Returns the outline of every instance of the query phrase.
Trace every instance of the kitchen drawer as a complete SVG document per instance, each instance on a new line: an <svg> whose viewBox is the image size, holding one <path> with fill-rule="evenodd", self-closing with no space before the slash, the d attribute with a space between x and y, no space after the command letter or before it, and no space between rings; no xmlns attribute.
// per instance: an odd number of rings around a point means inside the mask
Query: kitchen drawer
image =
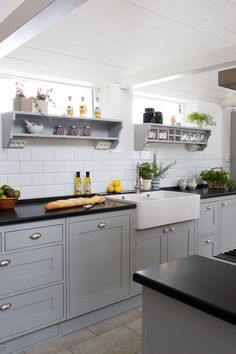
<svg viewBox="0 0 236 354"><path fill-rule="evenodd" d="M199 255L206 257L211 257L216 256L219 252L219 234L214 234L216 235L212 235L200 238L197 239L196 254Z"/></svg>
<svg viewBox="0 0 236 354"><path fill-rule="evenodd" d="M56 285L50 287L15 296L0 299L0 339L20 335L27 332L32 332L39 327L46 326L57 321L63 320L64 315L63 306L63 285Z"/></svg>
<svg viewBox="0 0 236 354"><path fill-rule="evenodd" d="M197 236L199 237L212 233L218 233L219 231L219 202L210 202L212 201L205 203L201 203L200 208L200 217L197 221Z"/></svg>
<svg viewBox="0 0 236 354"><path fill-rule="evenodd" d="M0 256L0 296L12 292L20 291L34 287L48 284L52 282L63 280L63 250L61 244L42 248L38 248L35 250L29 250L16 253L6 254Z"/></svg>
<svg viewBox="0 0 236 354"><path fill-rule="evenodd" d="M26 247L32 247L43 244L55 242L63 240L63 225L59 224L44 226L40 226L26 228L26 224L22 225L18 225L18 227L11 231L5 231L5 248L8 252L8 250L13 250ZM34 226L38 224L34 223Z"/></svg>

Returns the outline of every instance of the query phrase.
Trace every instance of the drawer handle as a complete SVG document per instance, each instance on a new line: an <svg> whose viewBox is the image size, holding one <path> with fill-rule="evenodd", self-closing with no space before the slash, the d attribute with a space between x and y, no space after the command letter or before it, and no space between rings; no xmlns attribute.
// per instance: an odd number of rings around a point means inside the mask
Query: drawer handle
<svg viewBox="0 0 236 354"><path fill-rule="evenodd" d="M206 241L207 244L211 243L211 240L209 239L207 240Z"/></svg>
<svg viewBox="0 0 236 354"><path fill-rule="evenodd" d="M104 222L102 222L98 224L97 227L99 228L103 228L107 226L108 225Z"/></svg>
<svg viewBox="0 0 236 354"><path fill-rule="evenodd" d="M5 303L7 304L0 305L0 309L1 311L5 311L10 309L12 305L11 303Z"/></svg>
<svg viewBox="0 0 236 354"><path fill-rule="evenodd" d="M39 239L42 235L40 234L42 233L34 233L36 234L32 234L30 237L30 239L35 240Z"/></svg>
<svg viewBox="0 0 236 354"><path fill-rule="evenodd" d="M9 265L11 262L9 259L4 260L0 261L0 267L4 267Z"/></svg>
<svg viewBox="0 0 236 354"><path fill-rule="evenodd" d="M227 202L223 202L222 205L223 206L227 206Z"/></svg>
<svg viewBox="0 0 236 354"><path fill-rule="evenodd" d="M175 227L173 225L171 228L170 226L170 230L172 233L175 229Z"/></svg>
<svg viewBox="0 0 236 354"><path fill-rule="evenodd" d="M167 228L166 227L163 231L165 232L163 233L168 233L169 229Z"/></svg>
<svg viewBox="0 0 236 354"><path fill-rule="evenodd" d="M208 205L207 208L207 209L211 209L212 207L212 205Z"/></svg>

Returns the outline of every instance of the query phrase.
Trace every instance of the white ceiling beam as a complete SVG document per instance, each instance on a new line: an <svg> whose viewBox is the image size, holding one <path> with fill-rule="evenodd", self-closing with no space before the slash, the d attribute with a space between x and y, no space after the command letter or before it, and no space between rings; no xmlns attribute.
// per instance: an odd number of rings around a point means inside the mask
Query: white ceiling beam
<svg viewBox="0 0 236 354"><path fill-rule="evenodd" d="M64 16L75 9L80 6L88 0L72 0L68 1L62 0L25 0L22 4L15 9L9 16L0 23L0 58L2 58L47 28L55 23Z"/></svg>
<svg viewBox="0 0 236 354"><path fill-rule="evenodd" d="M192 74L200 73L232 66L236 65L236 45L212 51L205 54L186 59L176 62L171 63L142 71L137 72L130 74L125 75L121 83L121 88L135 88L148 86L175 79L179 79Z"/></svg>

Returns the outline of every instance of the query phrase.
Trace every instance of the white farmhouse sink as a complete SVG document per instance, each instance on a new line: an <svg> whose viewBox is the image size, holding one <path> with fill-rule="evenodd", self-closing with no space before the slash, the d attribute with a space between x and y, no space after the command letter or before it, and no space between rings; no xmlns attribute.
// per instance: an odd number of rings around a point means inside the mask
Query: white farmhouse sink
<svg viewBox="0 0 236 354"><path fill-rule="evenodd" d="M136 212L135 225L137 229L144 229L158 226L173 223L185 221L199 218L200 210L200 196L195 194L179 192L165 191L157 191L153 192L145 192L138 194L123 194L108 196L105 197L108 199L115 200L119 200L126 203L136 203Z"/></svg>

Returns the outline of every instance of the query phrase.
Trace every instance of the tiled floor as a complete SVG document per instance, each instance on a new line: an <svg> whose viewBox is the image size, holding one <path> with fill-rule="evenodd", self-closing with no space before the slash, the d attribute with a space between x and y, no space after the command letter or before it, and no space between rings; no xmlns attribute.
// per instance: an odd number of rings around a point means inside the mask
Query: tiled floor
<svg viewBox="0 0 236 354"><path fill-rule="evenodd" d="M31 349L23 351L21 354L141 354L141 308L134 309L95 324L91 326L52 341L35 347Z"/></svg>

